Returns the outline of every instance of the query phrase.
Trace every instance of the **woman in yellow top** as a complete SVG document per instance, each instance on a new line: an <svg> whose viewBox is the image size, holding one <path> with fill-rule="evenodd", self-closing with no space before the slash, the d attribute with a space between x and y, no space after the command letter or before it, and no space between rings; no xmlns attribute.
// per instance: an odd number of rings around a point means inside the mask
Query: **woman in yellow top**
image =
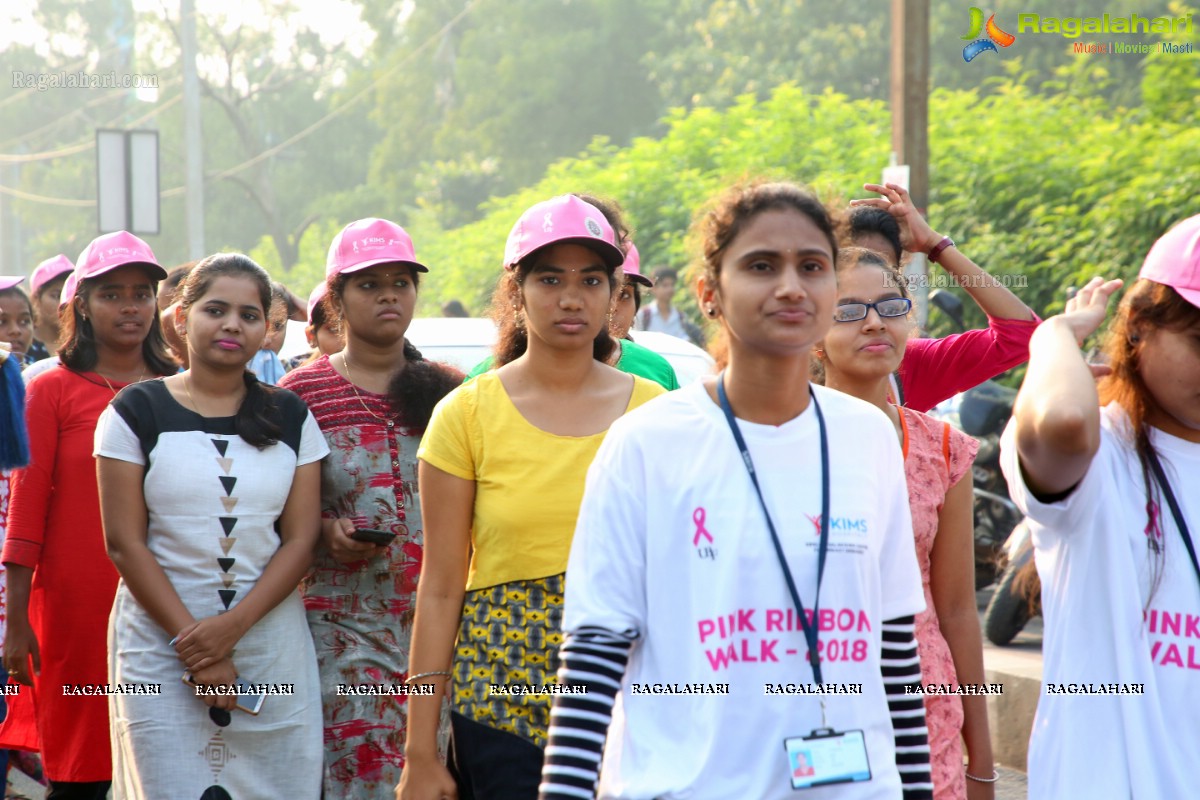
<svg viewBox="0 0 1200 800"><path fill-rule="evenodd" d="M419 451L419 489L425 511L425 552L417 593L416 616L409 665L410 683L435 685L436 696L410 696L405 770L396 795L403 800L536 798L552 697L543 687L554 682L561 631L564 572L588 468L612 421L664 391L656 383L620 372L605 363L614 346L607 323L624 256L612 228L598 208L571 194L533 205L517 222L507 240L503 276L496 290L494 311L501 325L494 370L455 390L436 407ZM453 746L449 770L439 762L436 748L438 705L452 671Z"/></svg>

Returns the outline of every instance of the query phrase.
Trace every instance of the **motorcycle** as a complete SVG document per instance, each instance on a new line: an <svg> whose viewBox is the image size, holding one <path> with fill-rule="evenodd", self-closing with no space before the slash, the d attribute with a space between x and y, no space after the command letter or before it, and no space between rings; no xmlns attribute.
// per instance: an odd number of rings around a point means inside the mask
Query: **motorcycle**
<svg viewBox="0 0 1200 800"><path fill-rule="evenodd" d="M931 411L931 415L948 422L981 442L973 467L974 507L975 580L977 590L995 582L1000 575L1005 543L1023 517L1008 495L1007 485L1000 469L999 437L1012 412L1016 391L989 380L952 398ZM962 316L962 303L957 297L941 290L934 290L929 297L930 302L955 323L960 331L967 330Z"/></svg>
<svg viewBox="0 0 1200 800"><path fill-rule="evenodd" d="M989 641L999 646L1007 645L1024 627L1032 617L1041 614L1041 584L1033 562L1034 549L1027 523L1022 522L1013 531L1005 545L1006 565L987 607L984 618L984 632Z"/></svg>

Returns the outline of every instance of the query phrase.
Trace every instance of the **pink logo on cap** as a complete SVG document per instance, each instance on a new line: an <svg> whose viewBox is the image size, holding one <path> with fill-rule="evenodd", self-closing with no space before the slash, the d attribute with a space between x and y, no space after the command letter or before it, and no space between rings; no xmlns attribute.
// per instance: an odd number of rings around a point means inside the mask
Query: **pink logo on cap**
<svg viewBox="0 0 1200 800"><path fill-rule="evenodd" d="M36 295L44 285L74 270L74 265L67 256L60 254L41 262L34 270L30 280L31 293Z"/></svg>
<svg viewBox="0 0 1200 800"><path fill-rule="evenodd" d="M397 262L407 264L417 271L428 272L428 268L416 261L411 238L402 227L388 220L376 218L367 218L350 223L337 234L330 246L327 256L326 275L330 276L361 270L380 264Z"/></svg>
<svg viewBox="0 0 1200 800"><path fill-rule="evenodd" d="M1195 215L1178 223L1155 242L1147 256L1138 277L1143 278L1171 287L1193 306L1200 307L1200 215Z"/></svg>
<svg viewBox="0 0 1200 800"><path fill-rule="evenodd" d="M511 230L505 247L504 268L510 269L537 250L556 243L577 243L597 251L611 267L621 264L625 256L616 244L614 231L598 208L573 195L561 195L536 204L525 211Z"/></svg>
<svg viewBox="0 0 1200 800"><path fill-rule="evenodd" d="M159 265L149 245L133 234L123 231L119 231L100 236L90 242L77 259L75 271L80 281L93 278L128 264L145 264L155 281L166 279L166 270Z"/></svg>

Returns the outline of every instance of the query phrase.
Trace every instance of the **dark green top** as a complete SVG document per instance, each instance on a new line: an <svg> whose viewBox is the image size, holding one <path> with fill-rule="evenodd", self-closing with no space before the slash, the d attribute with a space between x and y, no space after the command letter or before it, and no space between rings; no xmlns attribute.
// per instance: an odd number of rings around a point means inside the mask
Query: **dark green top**
<svg viewBox="0 0 1200 800"><path fill-rule="evenodd" d="M669 391L679 388L676 373L668 360L659 354L648 348L626 339L617 341L622 353L615 366L618 370L654 381ZM492 369L493 357L489 355L469 372L464 383Z"/></svg>

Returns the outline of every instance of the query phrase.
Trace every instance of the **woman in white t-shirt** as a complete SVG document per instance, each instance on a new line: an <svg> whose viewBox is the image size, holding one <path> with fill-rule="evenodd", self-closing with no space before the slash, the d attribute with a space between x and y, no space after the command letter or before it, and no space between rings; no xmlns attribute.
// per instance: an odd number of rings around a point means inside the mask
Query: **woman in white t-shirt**
<svg viewBox="0 0 1200 800"><path fill-rule="evenodd" d="M922 699L905 691L921 679L912 618L924 608L899 444L887 417L864 401L808 383L809 352L831 327L837 291L834 269L837 246L829 214L815 197L791 183L761 183L734 187L697 220L700 308L720 324L729 344L728 368L720 375L654 400L615 422L589 471L568 566L559 682L571 692L555 696L541 790L543 800L584 797L710 800L793 798L795 788L842 777L854 782L809 788L806 798L896 798L932 796ZM830 769L833 747L844 762L868 765ZM801 753L814 774L795 775Z"/></svg>
<svg viewBox="0 0 1200 800"><path fill-rule="evenodd" d="M1200 527L1200 215L1181 222L1156 242L1107 333L1108 368L1088 368L1080 346L1102 323L1108 299L1122 283L1094 278L1066 307L1033 335L1029 368L1002 443L1002 464L1014 500L1030 519L1045 620L1043 688L1029 746L1029 795L1031 799L1072 797L1153 799L1196 796L1195 764L1200 763L1200 565L1196 562L1194 539ZM1092 372L1107 373L1097 389Z"/></svg>

